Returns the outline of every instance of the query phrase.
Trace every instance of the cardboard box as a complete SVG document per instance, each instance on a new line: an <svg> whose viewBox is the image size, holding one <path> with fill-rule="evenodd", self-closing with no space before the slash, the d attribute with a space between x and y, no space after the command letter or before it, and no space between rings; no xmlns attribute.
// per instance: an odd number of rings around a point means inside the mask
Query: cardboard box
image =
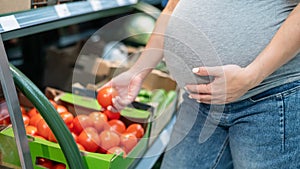
<svg viewBox="0 0 300 169"><path fill-rule="evenodd" d="M160 89L164 89L167 90L165 91L176 90L177 85L175 81L167 74L158 70L152 70L152 71L146 78L142 86L144 88L148 90Z"/></svg>
<svg viewBox="0 0 300 169"><path fill-rule="evenodd" d="M0 13L1 14L16 12L20 11L29 10L31 7L31 0L1 0Z"/></svg>
<svg viewBox="0 0 300 169"><path fill-rule="evenodd" d="M76 82L78 82L84 85L95 83L106 80L106 79L110 79L115 76L125 71L129 68L128 64L116 61L112 61L104 60L103 59L96 56L88 55L83 55L79 56L76 63L75 70L76 76L80 77L80 79Z"/></svg>
<svg viewBox="0 0 300 169"><path fill-rule="evenodd" d="M177 109L178 98L176 97L164 110L159 116L153 117L152 116L151 121L150 119L152 125L151 128L149 139L149 146L153 144L154 141L158 138L160 133L162 132L166 125L167 125L174 115ZM155 107L154 110L155 112Z"/></svg>
<svg viewBox="0 0 300 169"><path fill-rule="evenodd" d="M162 112L157 112L158 104L158 103L152 102L148 103L153 107L153 115L150 120L152 124L149 141L149 145L151 145L156 139L162 131L164 128L169 122L175 113L177 109L178 103L178 91L176 82L170 77L170 75L159 70L153 70L146 78L142 84L142 88L151 91L153 91L161 89L165 90L166 94L171 91L175 91L177 93L175 98L165 107L163 108Z"/></svg>
<svg viewBox="0 0 300 169"><path fill-rule="evenodd" d="M58 48L54 46L47 48L46 53L46 62L44 74L43 86L49 86L65 91L71 91L72 80L73 76L74 66L81 48L81 43L78 43L78 44L64 48Z"/></svg>
<svg viewBox="0 0 300 169"><path fill-rule="evenodd" d="M127 47L127 51L128 53L126 61L120 61L106 60L101 57L102 54L96 54L95 52L91 54L90 51L96 50L100 50L98 49L89 49L92 47L86 47L78 58L75 66L75 70L74 71L76 76L81 77L78 81L74 81L80 83L85 86L89 84L95 84L112 78L125 71L129 69L133 63L137 60L140 54L140 52L144 49L141 47L137 47L125 46Z"/></svg>

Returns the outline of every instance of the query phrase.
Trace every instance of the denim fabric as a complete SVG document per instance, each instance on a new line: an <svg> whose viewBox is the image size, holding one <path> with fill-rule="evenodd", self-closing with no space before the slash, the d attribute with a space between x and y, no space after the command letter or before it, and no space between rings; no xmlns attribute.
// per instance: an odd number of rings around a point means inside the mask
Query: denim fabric
<svg viewBox="0 0 300 169"><path fill-rule="evenodd" d="M188 98L185 93L184 100L178 112L177 119L168 147L165 153L161 169L212 169L225 169L229 168L242 169L295 169L300 168L300 81L296 81L269 90L265 92L235 103L223 105L214 105L200 104ZM210 128L214 130L213 134L203 143L199 143L199 136L202 131L205 120ZM219 108L219 112L215 110Z"/></svg>

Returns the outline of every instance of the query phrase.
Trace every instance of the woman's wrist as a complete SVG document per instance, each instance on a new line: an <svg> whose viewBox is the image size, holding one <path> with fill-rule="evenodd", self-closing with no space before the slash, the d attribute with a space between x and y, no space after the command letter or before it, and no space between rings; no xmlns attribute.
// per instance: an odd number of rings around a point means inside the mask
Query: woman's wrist
<svg viewBox="0 0 300 169"><path fill-rule="evenodd" d="M138 66L134 66L132 67L127 71L134 76L137 76L142 79L145 79L148 74L154 69L152 68L147 68L143 67L145 68Z"/></svg>
<svg viewBox="0 0 300 169"><path fill-rule="evenodd" d="M247 67L244 68L245 76L246 83L248 84L249 88L250 89L255 87L261 83L266 77L264 73L263 68L262 66L254 63L249 64Z"/></svg>

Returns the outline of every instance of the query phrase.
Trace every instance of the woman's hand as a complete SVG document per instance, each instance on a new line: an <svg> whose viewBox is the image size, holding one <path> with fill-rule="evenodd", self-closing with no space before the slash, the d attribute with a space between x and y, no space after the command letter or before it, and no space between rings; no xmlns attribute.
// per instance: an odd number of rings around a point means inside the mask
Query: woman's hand
<svg viewBox="0 0 300 169"><path fill-rule="evenodd" d="M208 67L204 67L194 68L193 71L196 74L200 76L209 76L213 77L213 81L207 84L190 84L185 86L185 89L190 93L189 97L198 101L199 102L209 104L224 104L232 102L236 100L243 95L256 84L255 77L251 77L250 73L246 68L242 68L237 65L223 65L225 66Z"/></svg>
<svg viewBox="0 0 300 169"><path fill-rule="evenodd" d="M115 77L103 86L101 88L108 86L111 86L117 90L118 94L118 96L112 99L113 105L114 106L108 106L107 109L113 112L118 112L134 101L141 87L143 80L141 74L137 74L133 72L129 71L127 71Z"/></svg>

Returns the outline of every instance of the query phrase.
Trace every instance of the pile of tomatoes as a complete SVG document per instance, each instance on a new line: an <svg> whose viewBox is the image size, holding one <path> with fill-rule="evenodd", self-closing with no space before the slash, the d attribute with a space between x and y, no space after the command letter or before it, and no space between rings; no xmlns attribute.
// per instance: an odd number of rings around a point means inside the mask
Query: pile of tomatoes
<svg viewBox="0 0 300 169"><path fill-rule="evenodd" d="M111 112L105 108L112 104L111 100L117 93L113 90L104 87L104 90L99 92L97 100L104 110L102 111L96 111L85 114L79 114L75 116L63 105L57 103L50 99L49 100L50 102L57 111L72 135L80 151L83 151L106 154L115 154L119 155L122 154L125 158L129 152L135 147L138 142L144 135L144 129L142 125L138 123L131 123L126 126L124 122L121 119L120 113ZM34 137L44 139L53 142L57 142L56 138L46 122L36 108L30 108L30 109L20 106L25 127L26 134ZM59 163L43 158L36 158L36 164L52 169L62 169L66 168L65 164ZM0 125L7 125L11 124L9 116L0 120Z"/></svg>
<svg viewBox="0 0 300 169"><path fill-rule="evenodd" d="M120 115L106 110L99 112L92 112L88 114L82 114L75 116L71 113L68 110L65 106L57 104L52 100L50 101L57 111L69 129L80 150L91 152L104 153L110 154L114 153L119 154L121 153L125 156L131 151L138 142L139 139L143 137L144 133L144 129L141 124L137 123L133 123L127 126L125 124L120 118ZM25 108L21 107L24 122L26 131L27 134L32 136L37 137L48 140L53 142L57 142L56 138L45 121L35 107L27 111Z"/></svg>

